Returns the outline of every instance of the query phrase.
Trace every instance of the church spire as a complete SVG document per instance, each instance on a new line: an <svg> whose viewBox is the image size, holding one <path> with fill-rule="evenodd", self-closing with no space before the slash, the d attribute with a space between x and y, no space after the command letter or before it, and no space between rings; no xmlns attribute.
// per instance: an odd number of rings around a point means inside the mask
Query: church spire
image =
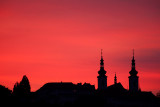
<svg viewBox="0 0 160 107"><path fill-rule="evenodd" d="M135 69L135 63L134 54L134 50L133 48L133 52L132 65L132 69Z"/></svg>
<svg viewBox="0 0 160 107"><path fill-rule="evenodd" d="M106 71L104 69L104 62L102 52L102 48L101 50L101 54L100 67L100 71L98 73L101 75L105 75L106 73Z"/></svg>
<svg viewBox="0 0 160 107"><path fill-rule="evenodd" d="M116 73L115 71L114 83L115 84L117 84L117 78Z"/></svg>
<svg viewBox="0 0 160 107"><path fill-rule="evenodd" d="M104 62L102 52L102 48L101 50L101 55L100 66L100 70L98 72L99 75L97 76L98 80L98 88L99 90L103 90L107 88L107 80L106 71L104 69Z"/></svg>
<svg viewBox="0 0 160 107"><path fill-rule="evenodd" d="M131 76L132 75L137 75L138 72L136 71L135 66L134 51L134 48L133 51L133 55L131 67L131 71L129 72Z"/></svg>
<svg viewBox="0 0 160 107"><path fill-rule="evenodd" d="M103 61L102 49L101 50L101 56L100 65L100 69L104 69L104 61L103 63L104 59Z"/></svg>
<svg viewBox="0 0 160 107"><path fill-rule="evenodd" d="M130 73L129 80L129 90L135 92L137 92L139 89L139 85L138 81L139 77L137 75L138 71L136 71L135 66L135 61L134 56L135 58L134 53L134 48L133 51L133 55L131 67L131 71L128 73Z"/></svg>
<svg viewBox="0 0 160 107"><path fill-rule="evenodd" d="M104 69L104 62L102 52L102 48L101 50L101 54L100 67L102 69Z"/></svg>

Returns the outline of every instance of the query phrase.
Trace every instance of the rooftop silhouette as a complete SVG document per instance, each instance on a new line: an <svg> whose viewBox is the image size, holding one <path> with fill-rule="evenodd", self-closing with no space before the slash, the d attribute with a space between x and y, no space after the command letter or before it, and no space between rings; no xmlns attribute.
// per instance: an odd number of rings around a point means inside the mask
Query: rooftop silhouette
<svg viewBox="0 0 160 107"><path fill-rule="evenodd" d="M29 79L25 74L20 82L16 82L13 89L13 92L7 88L3 86L0 86L0 93L1 103L6 104L13 104L15 106L23 105L34 106L32 105L39 106L52 106L59 107L72 106L76 107L87 106L93 106L122 107L159 107L160 105L160 98L152 94L152 92L145 92L140 90L139 87L139 83L138 79L139 77L137 76L138 72L135 68L135 61L134 50L133 52L133 56L131 66L131 71L129 71L130 76L128 77L129 79L129 90L125 89L121 83L117 81L117 76L115 72L114 80L114 84L109 86L107 86L107 79L106 72L104 69L104 61L102 53L102 49L101 52L100 65L100 69L97 74L98 74L97 79L98 77L98 89L95 89L95 86L90 84L91 83L83 83L85 84L80 83L74 84L71 82L50 82L45 84L36 91L35 92L31 92L31 88Z"/></svg>

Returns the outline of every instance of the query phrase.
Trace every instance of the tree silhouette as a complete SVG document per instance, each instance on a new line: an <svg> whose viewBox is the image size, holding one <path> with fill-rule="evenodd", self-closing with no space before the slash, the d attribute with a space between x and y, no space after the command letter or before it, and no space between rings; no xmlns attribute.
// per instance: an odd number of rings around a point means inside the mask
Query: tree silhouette
<svg viewBox="0 0 160 107"><path fill-rule="evenodd" d="M31 90L29 81L26 75L24 75L20 83L21 91L24 93L30 93L30 88Z"/></svg>
<svg viewBox="0 0 160 107"><path fill-rule="evenodd" d="M20 91L19 83L17 82L16 82L13 89L13 94L18 95Z"/></svg>
<svg viewBox="0 0 160 107"><path fill-rule="evenodd" d="M18 95L25 95L29 94L31 89L29 81L26 75L24 75L21 81L19 82L21 83L16 82L13 89L13 94Z"/></svg>
<svg viewBox="0 0 160 107"><path fill-rule="evenodd" d="M11 102L11 92L13 92L4 86L0 85L0 105L3 106L1 105L8 106L9 103L7 102Z"/></svg>
<svg viewBox="0 0 160 107"><path fill-rule="evenodd" d="M3 97L6 96L4 97L9 96L11 95L11 90L10 90L4 86L0 85L0 97Z"/></svg>

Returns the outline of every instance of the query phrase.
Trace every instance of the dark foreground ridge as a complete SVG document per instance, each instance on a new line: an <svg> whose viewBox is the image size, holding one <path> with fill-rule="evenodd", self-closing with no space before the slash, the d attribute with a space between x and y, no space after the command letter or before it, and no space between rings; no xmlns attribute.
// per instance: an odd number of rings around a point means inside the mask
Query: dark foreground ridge
<svg viewBox="0 0 160 107"><path fill-rule="evenodd" d="M142 91L135 92L131 92L127 90L123 87L121 83L117 83L110 86L108 86L108 88L104 90L95 90L95 89L94 85L90 85L89 83L80 84L82 83L74 84L70 82L59 82L47 83L41 87L41 88L34 92L30 92L26 91L28 86L29 85L24 85L29 83L28 82L24 82L24 80L22 79L24 83L23 85L24 87L19 86L20 88L18 93L14 88L13 92L7 88L3 87L5 86L0 86L0 92L1 104L7 105L18 106L40 106L51 107L49 106L56 107L85 107L89 106L108 107L160 107L160 98L159 98L155 96L150 92L140 92ZM15 94L14 90L15 91L17 92ZM27 78L26 81L28 80Z"/></svg>

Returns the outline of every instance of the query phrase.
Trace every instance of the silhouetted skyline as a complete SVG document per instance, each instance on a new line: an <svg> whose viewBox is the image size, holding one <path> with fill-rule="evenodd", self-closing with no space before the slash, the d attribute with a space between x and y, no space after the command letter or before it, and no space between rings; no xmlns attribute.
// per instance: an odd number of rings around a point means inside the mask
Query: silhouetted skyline
<svg viewBox="0 0 160 107"><path fill-rule="evenodd" d="M160 105L160 99L159 95L155 96L151 92L147 92L135 89L138 87L133 85L138 81L135 79L135 75L131 75L129 78L129 83L131 86L129 90L126 90L120 82L119 83L115 82L113 85L107 86L104 84L107 80L104 75L100 74L103 72L99 72L98 81L98 89L95 89L95 86L90 84L91 83L83 83L85 84L80 83L74 84L71 82L50 82L46 83L36 91L31 93L30 88L31 88L29 79L25 74L20 82L21 83L16 82L12 91L5 87L1 85L0 86L0 104L3 105L9 106L10 104L13 106L42 106L49 107L47 106L62 107L67 107L65 106L74 107L98 106L111 107L115 106L122 107L153 107L159 107Z"/></svg>
<svg viewBox="0 0 160 107"><path fill-rule="evenodd" d="M103 54L105 62L104 66L107 72L107 85L111 86L114 82L115 71L117 76L117 82L121 82L125 89L129 89L128 73L131 69L132 52L131 49L135 48L136 52L135 54L136 60L136 68L138 72L139 80L141 89L147 91L152 91L155 95L160 89L159 81L160 82L160 37L160 7L159 9L160 1L158 0L84 0L15 0L17 1L9 0L0 1L0 46L1 51L0 54L0 84L12 89L16 81L20 81L23 75L27 75L31 82L31 91L35 91L45 83L53 81L58 82L66 82L71 81L76 84L80 82L82 83L87 82L95 85L96 89L98 87L97 82L97 72L99 69L100 49L104 50Z"/></svg>
<svg viewBox="0 0 160 107"><path fill-rule="evenodd" d="M130 76L128 77L129 79L129 89L125 89L121 83L122 82L117 83L117 79L116 72L114 78L114 83L108 87L107 83L107 79L109 75L107 77L107 72L104 67L104 61L102 52L102 48L101 50L100 67L100 70L96 73L98 73L97 79L98 86L97 90L94 85L85 82L84 84L80 83L75 84L72 82L48 82L46 83L41 87L37 90L33 92L31 92L31 88L30 81L26 75L25 74L20 82L16 82L13 88L13 92L4 86L0 85L0 103L4 105L11 104L14 106L24 105L27 106L35 106L42 105L47 107L48 106L62 107L71 106L81 107L88 106L98 106L111 107L115 106L122 107L142 107L146 106L151 107L159 107L160 105L160 99L159 94L158 92L156 97L153 93L149 91L147 92L140 89L138 72L135 65L136 65L135 61L134 50L133 51L133 56L131 62L131 71L129 71Z"/></svg>

